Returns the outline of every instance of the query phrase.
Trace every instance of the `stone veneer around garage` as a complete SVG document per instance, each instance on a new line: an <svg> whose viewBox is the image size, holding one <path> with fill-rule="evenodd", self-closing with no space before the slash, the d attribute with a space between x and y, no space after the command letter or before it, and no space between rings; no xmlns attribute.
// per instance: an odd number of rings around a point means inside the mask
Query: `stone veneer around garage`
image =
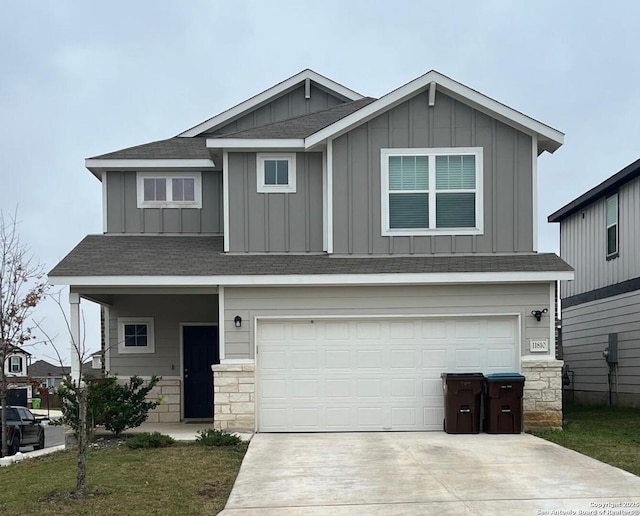
<svg viewBox="0 0 640 516"><path fill-rule="evenodd" d="M219 430L255 431L255 364L221 364L212 366L214 377L214 427ZM537 360L529 359L522 361L522 373L526 379L524 387L523 406L523 425L525 430L548 428L562 429L562 361L554 360Z"/></svg>
<svg viewBox="0 0 640 516"><path fill-rule="evenodd" d="M523 404L523 424L525 430L554 428L552 429L562 429L562 372L563 362L556 360L540 360L528 359L522 361L522 373L526 378L524 387Z"/></svg>
<svg viewBox="0 0 640 516"><path fill-rule="evenodd" d="M253 432L255 428L255 364L225 364L211 365L214 377L214 428L218 430L243 431Z"/></svg>

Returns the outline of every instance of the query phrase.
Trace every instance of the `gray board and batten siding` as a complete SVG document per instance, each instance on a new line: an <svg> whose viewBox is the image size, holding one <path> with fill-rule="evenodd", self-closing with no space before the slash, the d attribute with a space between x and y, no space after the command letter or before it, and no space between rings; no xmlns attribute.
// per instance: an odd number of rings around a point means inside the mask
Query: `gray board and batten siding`
<svg viewBox="0 0 640 516"><path fill-rule="evenodd" d="M563 309L563 358L569 369L573 372L572 383L566 392L568 396L573 396L575 400L587 403L608 403L608 378L609 368L602 352L608 347L609 333L616 333L618 340L618 363L613 372L612 381L612 396L614 404L629 405L640 407L640 316L640 290L598 300Z"/></svg>
<svg viewBox="0 0 640 516"><path fill-rule="evenodd" d="M296 193L257 193L256 153L229 153L229 245L230 252L323 252L323 163L322 153L296 153Z"/></svg>
<svg viewBox="0 0 640 516"><path fill-rule="evenodd" d="M606 260L606 197L602 197L583 209L560 222L560 245L562 258L576 270L574 281L563 281L561 285L561 298L567 298L640 277L640 177L620 186L618 190L618 256L610 260Z"/></svg>
<svg viewBox="0 0 640 516"><path fill-rule="evenodd" d="M529 283L525 284L407 286L361 287L323 287L301 288L290 287L254 288L225 288L224 326L225 330L225 359L243 359L254 358L254 326L251 322L256 317L276 317L307 316L311 319L321 316L443 316L497 314L521 314L521 351L523 356L529 355L528 339L550 339L548 317L553 317L553 306L549 306L553 285L549 283ZM531 315L532 309L549 308L541 323ZM238 314L244 322L239 328L234 326L234 318Z"/></svg>
<svg viewBox="0 0 640 516"><path fill-rule="evenodd" d="M335 139L333 145L333 224L334 254L412 254L519 252L529 253L533 251L532 137L500 122L440 92L436 93L434 106L429 108L428 93L424 92ZM389 237L381 235L381 148L434 148L439 147L483 147L484 230L482 235L442 236L397 236Z"/></svg>
<svg viewBox="0 0 640 516"><path fill-rule="evenodd" d="M107 233L112 234L116 233L151 234L165 233L174 234L198 234L219 235L223 233L223 202L222 171L202 171L202 208L137 208L137 197L136 171L108 171L107 176Z"/></svg>
<svg viewBox="0 0 640 516"><path fill-rule="evenodd" d="M179 295L114 295L110 295L109 320L109 357L110 371L125 379L132 375L150 376L154 374L166 377L176 377L181 375L180 323L218 323L218 296L214 294L208 295L201 294ZM154 317L155 353L118 354L118 317Z"/></svg>
<svg viewBox="0 0 640 516"><path fill-rule="evenodd" d="M209 135L224 135L253 128L294 117L333 107L350 100L329 92L317 86L312 81L309 98L305 98L305 88L303 84L271 101L258 107L234 120L228 122L221 126L203 133Z"/></svg>

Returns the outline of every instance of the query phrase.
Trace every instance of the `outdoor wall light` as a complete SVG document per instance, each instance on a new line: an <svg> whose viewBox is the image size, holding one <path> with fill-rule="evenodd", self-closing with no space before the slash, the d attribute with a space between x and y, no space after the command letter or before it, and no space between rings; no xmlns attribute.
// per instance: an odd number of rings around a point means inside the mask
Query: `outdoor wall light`
<svg viewBox="0 0 640 516"><path fill-rule="evenodd" d="M236 315L234 319L234 324L236 328L242 327L241 326L242 322L242 318L238 315Z"/></svg>
<svg viewBox="0 0 640 516"><path fill-rule="evenodd" d="M541 321L541 319L542 315L548 312L548 310L549 309L545 308L541 310L534 310L530 313L536 318L537 321Z"/></svg>

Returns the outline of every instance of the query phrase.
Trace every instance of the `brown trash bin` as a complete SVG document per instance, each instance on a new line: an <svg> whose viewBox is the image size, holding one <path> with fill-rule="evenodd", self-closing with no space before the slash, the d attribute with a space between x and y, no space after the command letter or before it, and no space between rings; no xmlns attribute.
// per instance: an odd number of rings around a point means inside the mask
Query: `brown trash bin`
<svg viewBox="0 0 640 516"><path fill-rule="evenodd" d="M481 410L481 398L485 376L481 373L442 373L445 412L444 425L444 432L451 434L476 434L480 432Z"/></svg>
<svg viewBox="0 0 640 516"><path fill-rule="evenodd" d="M519 434L522 430L522 402L525 377L517 373L495 373L487 376L486 381L485 410L485 432L492 434Z"/></svg>

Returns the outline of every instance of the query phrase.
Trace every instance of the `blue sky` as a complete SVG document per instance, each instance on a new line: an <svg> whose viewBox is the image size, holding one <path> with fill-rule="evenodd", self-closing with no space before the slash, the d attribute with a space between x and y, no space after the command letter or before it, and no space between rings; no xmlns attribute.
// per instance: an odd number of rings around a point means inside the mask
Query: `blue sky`
<svg viewBox="0 0 640 516"><path fill-rule="evenodd" d="M0 207L7 213L19 208L21 235L48 270L87 234L102 232L101 183L83 167L86 157L174 135L308 67L363 94L378 97L433 68L566 134L565 145L553 155L544 154L539 161L539 250L558 252L558 226L546 224L546 216L639 157L640 125L640 72L637 37L640 3L627 2L559 1L516 2L510 1L301 1L114 1L98 3L66 0L10 2L0 1ZM67 340L61 318L51 303L44 303L34 315L64 348ZM89 347L99 348L98 310L86 305ZM54 355L51 349L40 346L34 350L38 357Z"/></svg>

